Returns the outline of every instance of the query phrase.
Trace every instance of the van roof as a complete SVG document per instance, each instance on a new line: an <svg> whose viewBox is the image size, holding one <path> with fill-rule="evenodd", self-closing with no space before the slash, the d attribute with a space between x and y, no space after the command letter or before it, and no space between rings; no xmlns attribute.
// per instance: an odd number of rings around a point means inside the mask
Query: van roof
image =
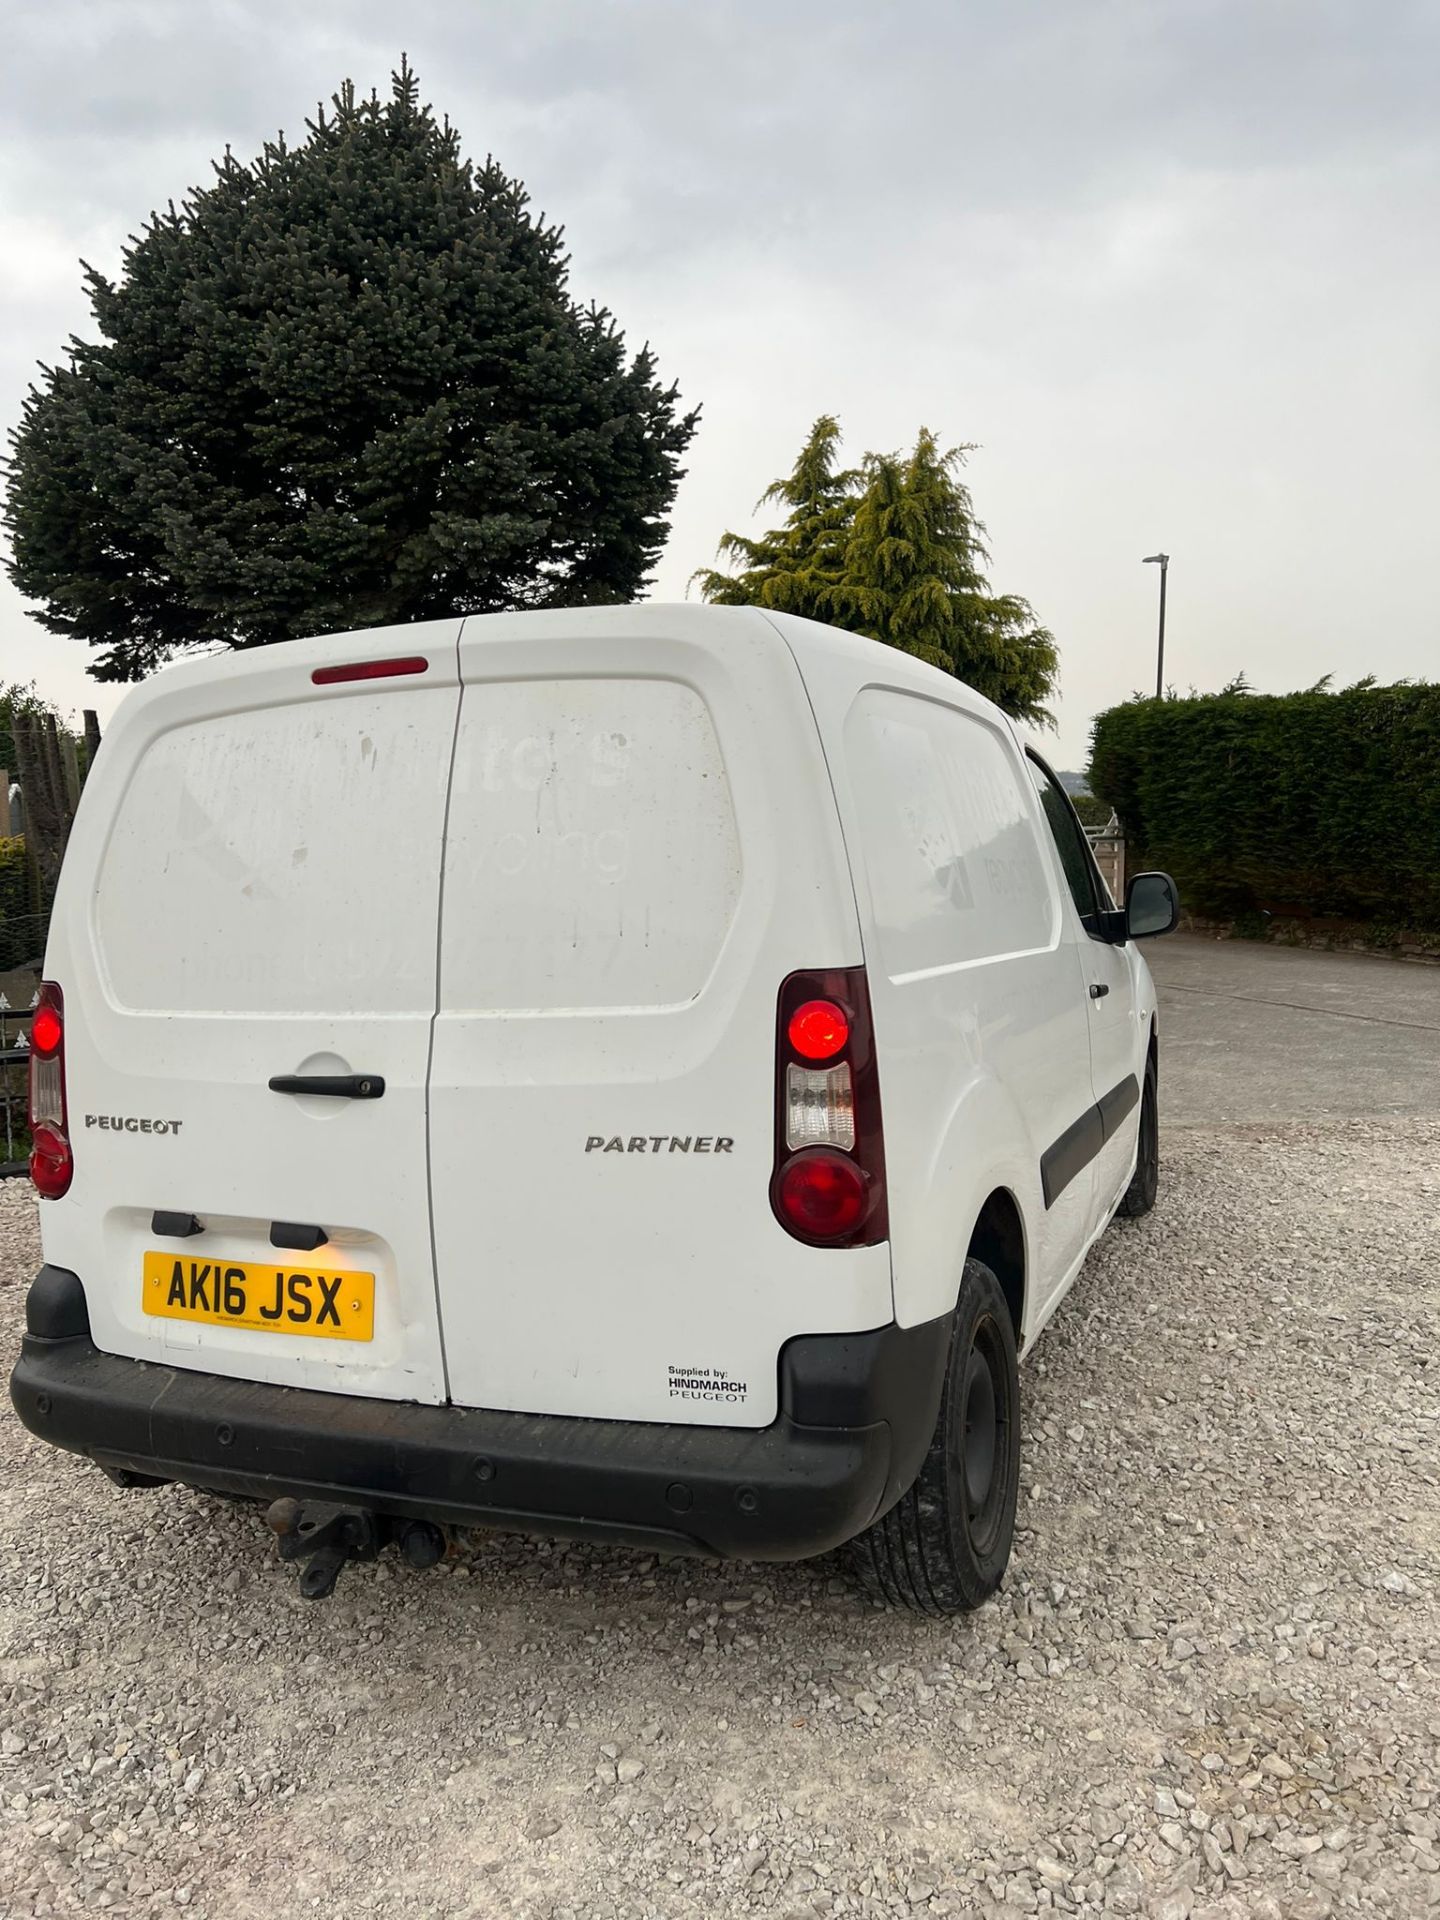
<svg viewBox="0 0 1440 1920"><path fill-rule="evenodd" d="M170 661L140 686L157 692L202 691L208 684L263 671L267 665L320 666L350 660L366 660L455 642L463 627L471 640L480 626L496 638L514 639L529 631L539 638L630 636L657 628L696 645L722 644L725 631L765 629L787 645L802 668L849 668L859 686L872 679L946 699L950 704L993 718L1001 712L989 700L950 674L885 643L799 616L756 607L726 607L683 602L648 601L628 604L460 615L420 622L313 636L240 651L226 650Z"/></svg>
<svg viewBox="0 0 1440 1920"><path fill-rule="evenodd" d="M953 705L991 717L1004 717L999 708L956 676L884 642L794 615L759 609L738 609L769 622L786 641L803 665L810 659L843 662L851 668L860 682L874 678L932 696L941 695Z"/></svg>

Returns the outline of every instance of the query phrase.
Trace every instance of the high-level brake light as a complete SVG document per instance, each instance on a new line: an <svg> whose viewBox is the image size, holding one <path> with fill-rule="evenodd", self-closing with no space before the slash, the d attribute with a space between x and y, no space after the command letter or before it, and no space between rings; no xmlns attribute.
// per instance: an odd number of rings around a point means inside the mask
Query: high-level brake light
<svg viewBox="0 0 1440 1920"><path fill-rule="evenodd" d="M418 656L409 656L318 668L312 671L311 678L315 685L327 685L353 681L362 681L388 677L421 674L428 670L428 659Z"/></svg>

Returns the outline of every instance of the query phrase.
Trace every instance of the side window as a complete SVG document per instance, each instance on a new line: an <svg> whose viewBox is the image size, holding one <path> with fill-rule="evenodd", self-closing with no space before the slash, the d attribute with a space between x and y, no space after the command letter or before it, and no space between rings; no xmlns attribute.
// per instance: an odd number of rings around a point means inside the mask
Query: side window
<svg viewBox="0 0 1440 1920"><path fill-rule="evenodd" d="M1060 859L1066 882L1083 923L1091 930L1095 916L1107 902L1102 898L1100 881L1084 831L1067 796L1045 767L1032 755L1027 753L1027 764Z"/></svg>
<svg viewBox="0 0 1440 1920"><path fill-rule="evenodd" d="M988 722L929 699L870 687L858 696L845 723L845 753L859 807L862 845L883 966L891 979L942 968L983 963L1050 947L1058 935L1057 903L1041 836L1014 752Z"/></svg>

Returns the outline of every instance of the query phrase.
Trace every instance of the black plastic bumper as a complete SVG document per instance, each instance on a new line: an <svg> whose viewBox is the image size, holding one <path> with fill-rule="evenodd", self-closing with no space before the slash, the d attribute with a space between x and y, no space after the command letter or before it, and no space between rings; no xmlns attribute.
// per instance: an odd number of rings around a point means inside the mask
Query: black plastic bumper
<svg viewBox="0 0 1440 1920"><path fill-rule="evenodd" d="M781 1415L762 1431L626 1422L400 1403L246 1382L103 1353L92 1342L82 1283L66 1270L45 1267L30 1290L23 1350L10 1380L13 1405L30 1431L107 1469L268 1500L284 1495L343 1502L398 1516L551 1535L607 1538L642 1546L750 1559L795 1560L826 1551L860 1531L897 1499L915 1478L933 1431L948 1350L949 1316L908 1330L891 1325L864 1334L804 1336L790 1341L779 1356Z"/></svg>

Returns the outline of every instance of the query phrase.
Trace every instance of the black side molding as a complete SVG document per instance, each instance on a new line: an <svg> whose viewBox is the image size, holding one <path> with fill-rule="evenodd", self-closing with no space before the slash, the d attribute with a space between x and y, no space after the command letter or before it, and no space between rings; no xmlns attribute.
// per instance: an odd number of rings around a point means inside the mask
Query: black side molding
<svg viewBox="0 0 1440 1920"><path fill-rule="evenodd" d="M1138 1083L1134 1075L1130 1075L1107 1093L1097 1105L1104 1129L1104 1136L1107 1141L1115 1135L1121 1121L1138 1105L1140 1094Z"/></svg>
<svg viewBox="0 0 1440 1920"><path fill-rule="evenodd" d="M386 1082L382 1076L371 1074L348 1075L273 1075L268 1082L269 1089L278 1093L298 1095L304 1094L353 1099L377 1099L384 1095Z"/></svg>
<svg viewBox="0 0 1440 1920"><path fill-rule="evenodd" d="M1103 1123L1098 1105L1092 1105L1046 1150L1041 1159L1040 1167L1043 1196L1047 1210L1103 1147L1105 1138Z"/></svg>
<svg viewBox="0 0 1440 1920"><path fill-rule="evenodd" d="M1040 1170L1044 1202L1047 1210L1116 1132L1125 1118L1139 1102L1139 1086L1134 1074L1127 1076L1069 1126L1041 1157Z"/></svg>

